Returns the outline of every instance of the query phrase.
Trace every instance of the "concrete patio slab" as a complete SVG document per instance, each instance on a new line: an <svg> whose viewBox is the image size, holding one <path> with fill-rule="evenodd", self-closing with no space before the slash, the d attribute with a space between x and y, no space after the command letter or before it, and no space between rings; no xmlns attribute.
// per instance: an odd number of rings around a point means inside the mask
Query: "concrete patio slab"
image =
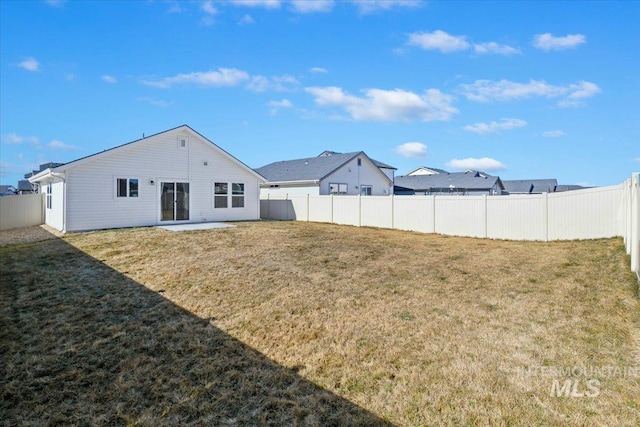
<svg viewBox="0 0 640 427"><path fill-rule="evenodd" d="M224 223L214 222L209 222L207 223L197 223L181 224L177 224L158 226L156 227L163 229L174 232L181 231L204 230L212 229L231 228L235 227L235 225L228 224Z"/></svg>

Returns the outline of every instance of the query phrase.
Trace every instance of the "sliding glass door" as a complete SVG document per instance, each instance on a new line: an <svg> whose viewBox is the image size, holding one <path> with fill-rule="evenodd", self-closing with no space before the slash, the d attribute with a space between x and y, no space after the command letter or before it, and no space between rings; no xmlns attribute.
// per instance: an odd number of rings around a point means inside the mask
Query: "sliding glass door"
<svg viewBox="0 0 640 427"><path fill-rule="evenodd" d="M189 183L179 182L161 182L161 195L160 199L161 221L172 221L189 220Z"/></svg>

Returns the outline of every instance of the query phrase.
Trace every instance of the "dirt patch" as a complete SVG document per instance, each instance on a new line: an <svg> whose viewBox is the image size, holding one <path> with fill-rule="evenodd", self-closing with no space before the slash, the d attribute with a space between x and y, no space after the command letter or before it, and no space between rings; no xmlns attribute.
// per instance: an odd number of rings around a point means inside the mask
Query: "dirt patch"
<svg viewBox="0 0 640 427"><path fill-rule="evenodd" d="M22 228L0 231L0 246L4 246L11 245L29 243L52 239L60 236L63 234L46 225L45 225Z"/></svg>

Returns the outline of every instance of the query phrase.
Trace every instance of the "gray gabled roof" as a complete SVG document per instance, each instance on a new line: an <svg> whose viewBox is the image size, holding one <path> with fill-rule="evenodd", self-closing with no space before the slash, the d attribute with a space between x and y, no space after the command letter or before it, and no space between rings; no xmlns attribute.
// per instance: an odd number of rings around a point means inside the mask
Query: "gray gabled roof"
<svg viewBox="0 0 640 427"><path fill-rule="evenodd" d="M500 189L504 187L499 177L495 176L488 176L484 177L472 172L460 172L458 173L443 173L428 175L416 175L396 177L395 182L396 186L418 191L427 191L431 189L450 188L453 186L456 188L472 190L490 190L497 183Z"/></svg>
<svg viewBox="0 0 640 427"><path fill-rule="evenodd" d="M555 192L558 184L556 179L530 179L528 180L504 180L503 183L506 191L513 194L514 193L527 194L549 192Z"/></svg>
<svg viewBox="0 0 640 427"><path fill-rule="evenodd" d="M254 170L195 130L185 124L148 136L111 148L62 164L42 170L35 174L28 177L30 182L37 182L48 175L44 172L62 172L85 162L110 155L114 152L157 136L166 133L182 128L191 132L198 136L225 155L235 163L262 181L265 179Z"/></svg>
<svg viewBox="0 0 640 427"><path fill-rule="evenodd" d="M15 193L16 189L17 190L14 186L10 185L0 185L0 194L11 193Z"/></svg>
<svg viewBox="0 0 640 427"><path fill-rule="evenodd" d="M326 177L353 159L358 156L363 156L369 159L379 168L394 168L369 158L363 151L358 152L345 153L325 152L320 155L321 156L275 162L255 169L259 174L265 177L268 181L273 182L308 181L318 181Z"/></svg>
<svg viewBox="0 0 640 427"><path fill-rule="evenodd" d="M412 174L421 169L427 169L434 172L438 174L444 174L448 173L448 171L441 169L433 167L424 166L420 166L416 168L405 174L408 176Z"/></svg>
<svg viewBox="0 0 640 427"><path fill-rule="evenodd" d="M33 191L33 188L31 184L28 180L22 180L18 181L18 190L21 191Z"/></svg>

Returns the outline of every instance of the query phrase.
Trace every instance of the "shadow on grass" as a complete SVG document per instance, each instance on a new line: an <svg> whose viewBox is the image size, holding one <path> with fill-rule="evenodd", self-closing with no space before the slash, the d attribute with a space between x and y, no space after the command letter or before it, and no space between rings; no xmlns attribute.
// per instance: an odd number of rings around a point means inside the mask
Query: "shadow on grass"
<svg viewBox="0 0 640 427"><path fill-rule="evenodd" d="M5 425L251 425L391 425L354 404L302 378L294 371L280 365L205 321L61 240L56 239L0 248L0 418Z"/></svg>

